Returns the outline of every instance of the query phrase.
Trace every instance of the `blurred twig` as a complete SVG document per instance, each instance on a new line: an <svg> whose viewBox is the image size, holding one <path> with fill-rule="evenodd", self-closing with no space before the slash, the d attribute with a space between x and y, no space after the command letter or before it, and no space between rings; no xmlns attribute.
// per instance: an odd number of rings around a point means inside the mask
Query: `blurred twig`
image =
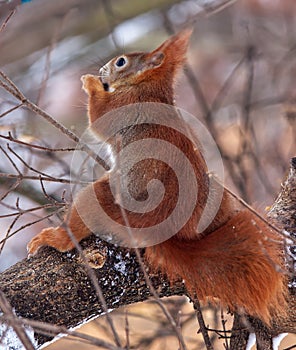
<svg viewBox="0 0 296 350"><path fill-rule="evenodd" d="M63 334L68 336L83 343L94 345L104 349L111 350L126 350L121 347L114 346L112 344L98 338L76 331L69 330L65 327L61 326L57 326L50 323L40 322L32 320L9 315L0 316L0 321L19 327L28 326L34 328L34 330L41 334L49 336L55 336L53 335Z"/></svg>
<svg viewBox="0 0 296 350"><path fill-rule="evenodd" d="M7 25L9 21L15 13L16 11L16 9L13 9L8 15L7 17L1 25L0 30L0 34L3 30L4 32L4 30Z"/></svg>
<svg viewBox="0 0 296 350"><path fill-rule="evenodd" d="M193 301L194 309L196 310L196 314L200 328L200 331L202 334L206 348L208 350L214 350L213 345L212 345L208 334L208 330L205 324L201 309L200 303L196 295L192 300Z"/></svg>
<svg viewBox="0 0 296 350"><path fill-rule="evenodd" d="M64 134L74 141L75 143L79 144L80 138L71 131L60 123L50 115L31 101L27 99L14 83L3 73L5 72L0 71L0 76L4 81L0 80L0 86L16 98L25 106L35 113L42 117L59 130ZM86 152L95 159L97 163L101 165L105 170L109 170L110 166L101 158L90 149L85 143L79 146L81 150Z"/></svg>

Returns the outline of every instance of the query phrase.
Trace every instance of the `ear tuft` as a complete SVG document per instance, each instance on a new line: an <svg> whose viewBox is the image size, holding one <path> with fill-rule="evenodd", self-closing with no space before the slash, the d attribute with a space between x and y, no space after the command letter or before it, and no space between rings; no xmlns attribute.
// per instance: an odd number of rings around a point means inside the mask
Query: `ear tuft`
<svg viewBox="0 0 296 350"><path fill-rule="evenodd" d="M163 43L164 47L170 47L174 46L177 48L182 48L186 50L188 46L190 38L192 34L192 29L186 29L172 36Z"/></svg>
<svg viewBox="0 0 296 350"><path fill-rule="evenodd" d="M173 74L180 69L186 60L186 54L190 38L192 31L191 29L185 29L177 34L172 36L168 39L155 50L151 53L151 57L162 54L164 56L163 58L166 62L166 67L167 65L171 66L172 72Z"/></svg>

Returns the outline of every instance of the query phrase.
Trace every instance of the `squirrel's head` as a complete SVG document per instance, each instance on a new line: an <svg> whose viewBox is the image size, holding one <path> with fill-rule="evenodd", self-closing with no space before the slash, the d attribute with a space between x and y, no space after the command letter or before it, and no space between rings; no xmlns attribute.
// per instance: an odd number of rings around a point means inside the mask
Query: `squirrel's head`
<svg viewBox="0 0 296 350"><path fill-rule="evenodd" d="M89 97L88 110L89 119L91 124L103 115L109 111L129 104L143 102L159 102L174 105L174 81L178 72L185 62L188 43L191 34L191 30L185 30L171 37L156 49L151 52L141 52L121 55L114 58L101 68L98 76L90 75L85 75L81 77L83 84L83 88Z"/></svg>
<svg viewBox="0 0 296 350"><path fill-rule="evenodd" d="M148 53L144 52L139 52L121 55L112 59L99 70L99 78L103 86L104 90L111 93L117 90L127 89L130 87L141 84L146 82L150 83L154 80L159 84L163 78L168 84L172 84L177 72L183 65L186 57L186 53L189 40L191 34L191 30L185 30L171 37L153 51Z"/></svg>

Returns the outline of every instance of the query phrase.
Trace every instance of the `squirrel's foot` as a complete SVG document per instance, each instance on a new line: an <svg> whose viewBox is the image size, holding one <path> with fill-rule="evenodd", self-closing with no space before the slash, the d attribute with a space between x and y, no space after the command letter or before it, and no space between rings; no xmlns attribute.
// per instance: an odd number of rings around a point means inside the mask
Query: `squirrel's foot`
<svg viewBox="0 0 296 350"><path fill-rule="evenodd" d="M51 227L42 230L39 234L32 239L27 246L27 249L29 256L36 254L39 249L43 246L49 246L54 248L62 252L70 250L74 248L74 245L66 230L60 227L55 228Z"/></svg>

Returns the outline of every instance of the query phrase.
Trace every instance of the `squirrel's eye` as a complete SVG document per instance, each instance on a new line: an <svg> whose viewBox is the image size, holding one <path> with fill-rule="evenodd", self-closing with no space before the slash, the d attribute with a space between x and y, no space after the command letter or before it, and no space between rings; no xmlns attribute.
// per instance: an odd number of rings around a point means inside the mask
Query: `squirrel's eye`
<svg viewBox="0 0 296 350"><path fill-rule="evenodd" d="M123 67L126 63L126 59L124 57L120 57L120 59L119 57L115 64L117 67Z"/></svg>

